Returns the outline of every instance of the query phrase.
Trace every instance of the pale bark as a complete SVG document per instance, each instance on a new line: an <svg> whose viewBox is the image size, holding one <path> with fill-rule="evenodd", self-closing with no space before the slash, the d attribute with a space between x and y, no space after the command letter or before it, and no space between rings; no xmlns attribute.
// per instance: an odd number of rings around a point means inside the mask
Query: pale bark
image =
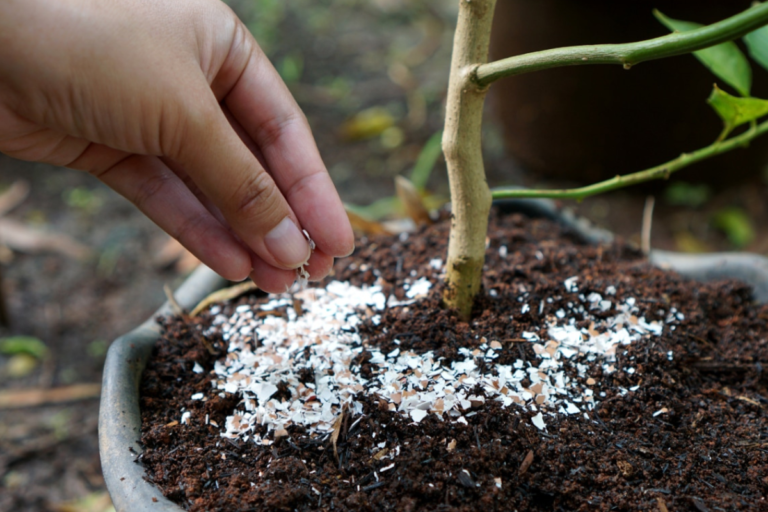
<svg viewBox="0 0 768 512"><path fill-rule="evenodd" d="M447 164L450 184L452 211L452 223L446 267L446 286L443 298L445 305L456 310L464 320L469 320L474 300L480 289L484 262L488 217L491 204L491 194L487 184L484 170L481 145L481 131L484 100L487 90L472 81L474 68L487 62L491 27L496 0L460 0L458 21L455 35L446 108L446 118L442 144Z"/></svg>

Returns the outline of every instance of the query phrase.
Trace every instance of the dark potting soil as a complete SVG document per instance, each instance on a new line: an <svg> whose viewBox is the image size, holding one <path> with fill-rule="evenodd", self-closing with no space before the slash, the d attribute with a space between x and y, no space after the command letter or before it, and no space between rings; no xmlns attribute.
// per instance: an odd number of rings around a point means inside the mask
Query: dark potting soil
<svg viewBox="0 0 768 512"><path fill-rule="evenodd" d="M440 286L433 286L427 298L406 307L387 308L378 327L368 320L359 329L367 346L385 353L396 348L421 353L431 350L446 361L459 360L459 348L475 348L492 337L502 344L496 364L522 359L537 367L541 360L523 335L568 306L562 297L563 281L578 274L581 293L614 287L616 302L632 296L648 321L675 307L681 314L675 329L633 343L616 352L615 372L603 375L599 366L590 369L599 398L595 407L584 414L546 416L546 430L533 425L531 409L489 400L465 416L467 424L445 421L432 414L417 423L373 397L361 396L363 418L343 416L334 450L331 436L311 434L295 424L269 446L221 437L221 428L241 401L241 396L211 390L213 363L227 354L227 341L209 331L213 315L166 318L165 331L143 376L141 391L143 462L149 479L182 508L199 511L276 510L558 510L768 510L768 314L768 307L753 304L748 286L733 280L704 285L649 266L637 252L623 245L585 246L551 222L514 215L491 218L483 295L477 302L472 323L462 323L439 305ZM448 226L443 222L406 237L371 237L359 241L355 255L336 263L334 278L359 285L376 283L403 299L403 281L415 275L436 278L440 271L429 262L445 255ZM229 315L240 305L266 301L255 294L220 307ZM377 371L362 352L359 362L362 373ZM401 448L395 457L378 447L382 441ZM186 424L179 423L182 408L192 414ZM522 314L520 296L531 306ZM189 399L204 392L207 401ZM607 318L613 311L594 312ZM195 362L205 371L193 372Z"/></svg>

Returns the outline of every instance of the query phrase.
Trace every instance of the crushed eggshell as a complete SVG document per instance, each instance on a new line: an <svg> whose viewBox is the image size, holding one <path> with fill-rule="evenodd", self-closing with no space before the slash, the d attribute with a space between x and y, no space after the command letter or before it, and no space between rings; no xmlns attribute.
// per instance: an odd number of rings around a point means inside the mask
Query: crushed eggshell
<svg viewBox="0 0 768 512"><path fill-rule="evenodd" d="M587 374L591 364L600 366L605 376L615 371L617 349L644 338L661 335L665 325L680 321L673 307L665 321L645 321L632 298L611 302L609 310L603 309L601 293L578 294L577 276L565 279L565 289L576 296L539 326L519 335L537 354L537 361L517 359L511 364L494 363L504 348L500 342L478 332L479 347L458 349L460 358L449 363L429 352L419 353L398 347L386 353L368 345L357 329L366 319L376 324L384 308L408 306L429 293L433 283L425 277L405 282L405 302L384 294L379 285L357 287L345 282L334 281L321 288L306 288L291 294L272 295L266 303L239 306L228 316L213 308L214 320L204 336L221 336L230 343L227 356L214 364L213 392L238 394L242 402L223 427L223 437L247 439L260 444L271 443L255 430L262 425L274 437L292 425L304 426L311 435L332 433L334 421L344 409L354 418L363 414L362 396L374 397L382 409L396 412L419 424L430 414L458 423L468 424L466 417L489 401L501 402L502 407L517 407L538 413L530 420L538 429L546 429L545 415L563 414L576 417L594 408L598 400L590 387L599 383ZM367 366L373 370L368 378L362 376L361 365L352 363L364 350L370 353ZM528 309L529 292L521 286L519 301ZM300 374L314 374L314 381L302 381ZM614 295L607 288L604 295Z"/></svg>

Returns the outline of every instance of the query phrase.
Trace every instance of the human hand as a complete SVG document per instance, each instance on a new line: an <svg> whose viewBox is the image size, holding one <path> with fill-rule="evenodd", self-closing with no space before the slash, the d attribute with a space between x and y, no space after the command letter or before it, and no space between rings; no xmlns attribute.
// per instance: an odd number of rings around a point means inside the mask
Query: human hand
<svg viewBox="0 0 768 512"><path fill-rule="evenodd" d="M264 291L281 292L295 280L296 268L309 259L306 268L313 280L327 276L334 258L352 253L354 243L351 228L340 200L321 159L306 119L292 96L247 29L224 3L214 0L3 0L0 4L0 151L13 157L75 168L91 173L139 207L152 220L223 277L237 282L250 275ZM317 245L312 255L300 229L305 229Z"/></svg>

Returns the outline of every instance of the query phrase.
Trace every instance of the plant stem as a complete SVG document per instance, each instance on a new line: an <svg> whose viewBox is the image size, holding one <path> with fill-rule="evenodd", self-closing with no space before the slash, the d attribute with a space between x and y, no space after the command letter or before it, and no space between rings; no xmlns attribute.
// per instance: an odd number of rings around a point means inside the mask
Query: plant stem
<svg viewBox="0 0 768 512"><path fill-rule="evenodd" d="M684 153L669 162L641 171L609 179L595 184L573 189L498 189L493 191L492 195L494 199L529 198L575 199L579 201L587 197L655 179L667 179L670 174L694 163L745 145L754 138L768 131L768 120L758 125L754 125L744 133L723 141L717 141L711 145L690 153Z"/></svg>
<svg viewBox="0 0 768 512"><path fill-rule="evenodd" d="M445 305L458 311L462 319L469 320L474 300L480 288L485 255L485 240L487 232L488 216L492 199L485 177L481 147L481 132L483 105L487 89L472 82L472 71L479 64L487 62L491 27L496 0L460 0L458 21L455 34L446 106L446 116L442 145L448 169L452 207L452 221L446 267L446 285L443 297Z"/></svg>
<svg viewBox="0 0 768 512"><path fill-rule="evenodd" d="M641 62L689 53L740 37L768 23L768 2L754 5L745 11L719 22L694 30L682 33L677 32L653 39L632 43L576 46L539 51L478 65L475 69L473 79L479 86L487 86L499 78L552 68L567 66L599 64L619 64L627 69Z"/></svg>

